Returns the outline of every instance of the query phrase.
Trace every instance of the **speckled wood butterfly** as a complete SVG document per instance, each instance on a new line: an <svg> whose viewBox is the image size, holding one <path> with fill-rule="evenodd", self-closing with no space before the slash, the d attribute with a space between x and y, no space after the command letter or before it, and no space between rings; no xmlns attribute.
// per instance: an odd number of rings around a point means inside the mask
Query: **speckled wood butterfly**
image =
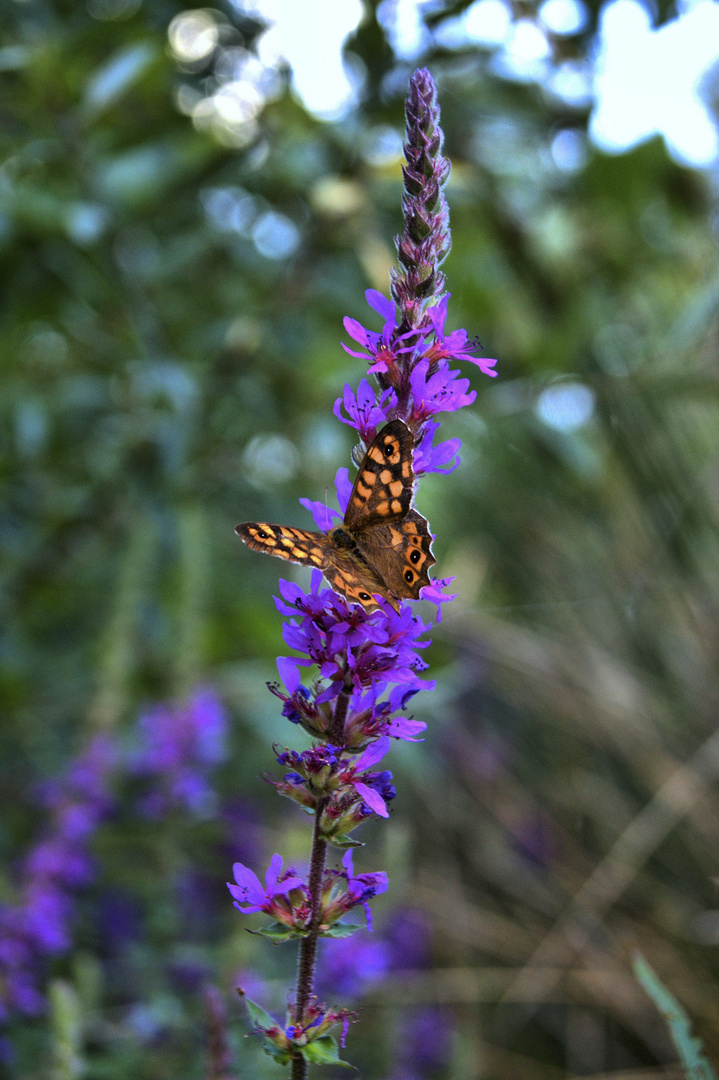
<svg viewBox="0 0 719 1080"><path fill-rule="evenodd" d="M369 610L378 606L373 594L378 594L398 610L400 598L418 598L421 588L429 584L428 570L436 561L431 550L432 539L426 519L412 508L414 489L413 436L404 422L398 419L388 423L371 443L360 466L350 497L342 525L324 533L259 522L248 522L236 526L236 533L250 548L294 562L319 568L334 591Z"/></svg>

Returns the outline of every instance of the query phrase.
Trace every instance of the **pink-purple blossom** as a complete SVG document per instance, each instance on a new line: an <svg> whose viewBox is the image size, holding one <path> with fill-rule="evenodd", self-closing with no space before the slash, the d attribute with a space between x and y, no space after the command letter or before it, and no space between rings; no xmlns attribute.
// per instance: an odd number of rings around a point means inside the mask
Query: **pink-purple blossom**
<svg viewBox="0 0 719 1080"><path fill-rule="evenodd" d="M274 854L267 869L264 889L254 872L239 862L232 865L235 884L227 883L229 891L233 897L233 906L245 914L261 911L272 916L276 921L289 926L305 925L309 910L307 889L303 880L297 876L293 869L282 870L283 860L279 854ZM289 898L292 892L298 894L293 898Z"/></svg>
<svg viewBox="0 0 719 1080"><path fill-rule="evenodd" d="M396 332L396 316L395 305L377 290L369 289L365 294L368 304L385 319L381 333L369 331L353 318L345 317L344 324L347 333L364 348L359 352L350 349L342 342L342 347L352 356L373 361L367 370L374 373L380 372L389 377L390 382L394 383L398 362L402 355L413 351L413 339L416 340L416 331L411 330L399 335Z"/></svg>
<svg viewBox="0 0 719 1080"><path fill-rule="evenodd" d="M491 377L496 377L497 373L494 369L496 359L477 357L472 354L479 346L478 340L469 340L466 330L458 329L445 336L444 330L450 294L446 294L436 305L428 308L426 314L430 321L434 334L433 342L424 351L424 356L432 364L447 360L468 361L480 367L483 373Z"/></svg>
<svg viewBox="0 0 719 1080"><path fill-rule="evenodd" d="M345 384L343 396L337 399L334 406L334 414L341 422L356 429L367 445L376 437L378 428L386 422L397 402L396 394L390 387L379 395L366 379L361 379L356 395L349 385ZM342 415L343 408L346 416Z"/></svg>

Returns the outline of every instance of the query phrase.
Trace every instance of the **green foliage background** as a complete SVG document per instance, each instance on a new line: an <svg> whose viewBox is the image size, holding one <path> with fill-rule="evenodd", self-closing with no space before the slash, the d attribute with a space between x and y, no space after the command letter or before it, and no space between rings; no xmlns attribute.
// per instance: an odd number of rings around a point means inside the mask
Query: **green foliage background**
<svg viewBox="0 0 719 1080"><path fill-rule="evenodd" d="M418 1006L441 1005L452 1032L451 1051L426 1077L680 1076L669 1036L632 974L631 953L638 947L689 1013L711 1059L719 1060L717 715L719 630L717 579L717 263L709 178L672 163L659 139L614 158L586 146L586 163L571 173L557 168L549 148L559 129L583 133L588 118L537 88L493 76L488 52L435 50L423 57L438 82L452 177L447 188L455 245L447 263L451 325L479 334L501 375L493 382L470 370L478 402L445 426L464 443L461 470L423 483L418 503L437 531L438 573L456 575L459 595L428 654L440 689L417 707L430 726L425 744L394 753L399 795L390 825L367 830L362 869L392 868L392 888L377 916L409 905L429 919L434 968L392 980L369 995L346 1054L368 1079L394 1076L400 1018ZM232 527L246 517L305 523L298 495L319 498L351 451L350 433L331 416L332 401L364 368L339 347L344 314L365 320L364 288L387 289L402 188L398 158L379 161L367 149L383 124L400 130L407 74L382 35L372 7L349 48L366 64L368 92L357 111L338 125L318 122L285 90L263 108L248 146L238 146L177 108L178 87L202 95L211 66L182 71L167 47L167 28L183 6L170 2L76 4L38 0L4 5L0 69L1 448L0 569L4 898L13 899L13 866L43 825L32 794L36 779L56 775L95 730L128 731L145 702L180 697L202 680L216 686L232 712L233 754L220 785L257 805L262 850L305 858L307 822L257 779L271 762L269 745L291 736L263 687L283 646L271 596L282 568L241 549ZM246 934L222 894L229 869L212 822L168 826L154 836L130 818L97 837L101 889L132 894L144 928L115 973L104 971L94 920L96 892L83 897L75 951L60 962L50 1017L12 1029L17 1077L63 1076L152 1078L207 1075L201 1000L172 981L172 961L200 957L227 995L238 970L257 966L281 988L291 980L292 959ZM274 260L207 210L218 190L287 216L301 232L296 253ZM563 381L591 388L596 408L584 427L561 431L541 421L539 395ZM216 881L218 918L200 927L180 913L172 882L198 864ZM280 1076L251 1041L235 1013L237 1075ZM226 8L226 42L252 46L262 26ZM586 56L592 31L554 49Z"/></svg>

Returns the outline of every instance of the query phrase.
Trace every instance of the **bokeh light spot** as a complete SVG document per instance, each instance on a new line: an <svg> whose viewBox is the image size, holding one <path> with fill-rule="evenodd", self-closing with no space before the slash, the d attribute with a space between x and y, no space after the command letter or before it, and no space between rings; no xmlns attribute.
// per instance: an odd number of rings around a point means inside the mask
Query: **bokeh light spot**
<svg viewBox="0 0 719 1080"><path fill-rule="evenodd" d="M219 38L218 26L211 11L204 9L184 12L171 21L168 31L169 42L175 57L181 62L195 64L207 59L216 48Z"/></svg>
<svg viewBox="0 0 719 1080"><path fill-rule="evenodd" d="M552 140L550 150L554 164L563 172L571 174L581 170L587 160L587 150L586 139L583 133L575 129L565 128L558 132Z"/></svg>
<svg viewBox="0 0 719 1080"><path fill-rule="evenodd" d="M558 431L569 432L579 429L590 419L594 411L595 397L593 391L585 385L577 382L562 382L545 388L540 394L536 404L536 413L546 425Z"/></svg>
<svg viewBox="0 0 719 1080"><path fill-rule="evenodd" d="M246 478L253 486L261 488L268 484L281 484L291 479L296 473L299 463L299 454L294 444L285 437L274 434L256 435L247 445L243 453L243 461L246 471Z"/></svg>
<svg viewBox="0 0 719 1080"><path fill-rule="evenodd" d="M573 35L581 32L587 24L588 16L585 6L578 0L547 0L539 7L539 17L546 28L555 35Z"/></svg>
<svg viewBox="0 0 719 1080"><path fill-rule="evenodd" d="M301 237L299 229L288 217L275 211L267 211L259 217L252 231L252 239L259 253L269 259L280 260L290 257L298 248Z"/></svg>

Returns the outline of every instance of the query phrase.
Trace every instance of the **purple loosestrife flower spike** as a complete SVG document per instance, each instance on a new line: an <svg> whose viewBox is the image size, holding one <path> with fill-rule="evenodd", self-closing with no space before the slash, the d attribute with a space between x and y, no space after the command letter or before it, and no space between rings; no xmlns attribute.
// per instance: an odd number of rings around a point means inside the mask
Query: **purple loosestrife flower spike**
<svg viewBox="0 0 719 1080"><path fill-rule="evenodd" d="M313 745L302 751L274 746L281 776L264 776L275 789L315 817L307 879L289 870L282 874L280 855L274 855L264 888L252 870L239 863L234 866L235 883L228 886L241 913L273 914L276 923L259 931L276 941L301 938L296 991L284 1027L248 999L253 1024L264 1036L265 1050L279 1062L291 1065L291 1080L306 1080L310 1063L336 1063L336 1047L323 1034L331 1024L350 1021L347 1012L330 1010L315 998L317 944L321 937L345 938L359 928L341 917L360 905L371 928L370 901L389 887L383 871L354 873L351 850L361 843L351 834L369 818L388 819L396 793L391 771L376 768L393 747L392 740L419 741L426 725L406 714L410 700L421 690L433 690L435 683L420 677L427 666L421 655L430 628L402 597L418 598L420 590L388 589L396 604L375 593L376 606L352 602L350 588L324 588L322 570L314 568L309 590L281 578L275 604L284 619L283 638L292 655L276 659L280 681L267 685L282 703L283 716L311 736ZM468 379L449 364L468 361L491 378L495 361L475 355L480 345L462 329L445 331L449 299L440 266L450 249L449 215L442 190L451 168L443 155L435 86L427 69L412 74L406 105L403 230L396 240L400 265L391 274L391 300L372 288L365 293L368 305L382 321L381 329L367 329L353 317L344 318L345 332L360 348L342 347L363 362L369 375L355 388L346 384L333 409L338 420L357 431L364 445L364 461L380 462L377 468L362 465L353 486L347 468L338 469L335 481L338 510L316 501L301 499L323 536L298 529L254 523L266 545L260 550L339 573L339 552L347 579L360 581L363 561L382 583L391 579L397 557L406 582L413 576L400 554L415 563L421 552L410 549L420 521L431 539L426 522L403 495L416 478L427 472L450 472L459 465L460 439L434 442L441 425L438 416L471 405L477 396ZM435 578L421 588L421 598L436 606L438 623L442 605L453 599L451 578ZM356 528L380 525L386 519L376 535L378 558L363 555ZM381 458L394 444L385 438L386 424L396 436L401 475ZM345 852L341 870L326 867L329 845ZM329 549L335 554L336 566L322 556ZM362 447L353 456L360 463Z"/></svg>
<svg viewBox="0 0 719 1080"><path fill-rule="evenodd" d="M414 71L410 79L406 105L406 140L404 146L406 164L403 168L404 188L402 203L404 230L396 239L400 269L391 271L391 294L400 311L399 335L426 326L425 308L432 299L441 296L445 283L445 276L438 268L449 252L451 244L448 209L442 189L450 173L450 161L442 154L443 134L439 124L440 113L434 80L427 68Z"/></svg>

